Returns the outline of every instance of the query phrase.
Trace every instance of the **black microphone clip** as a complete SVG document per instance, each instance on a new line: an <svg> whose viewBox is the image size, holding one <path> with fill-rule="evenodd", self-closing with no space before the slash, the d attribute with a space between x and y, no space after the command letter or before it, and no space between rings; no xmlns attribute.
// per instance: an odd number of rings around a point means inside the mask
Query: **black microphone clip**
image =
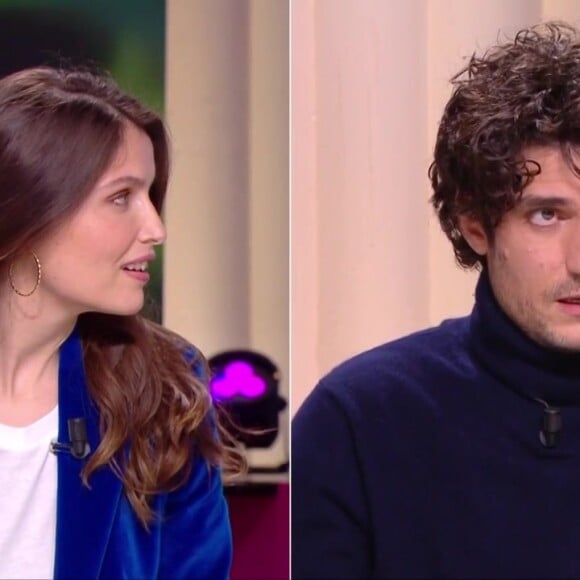
<svg viewBox="0 0 580 580"><path fill-rule="evenodd" d="M54 441L50 443L50 451L54 453L63 452L67 452L77 459L83 459L87 457L91 450L88 440L85 419L81 417L82 418L74 418L67 421L70 444L61 443Z"/></svg>
<svg viewBox="0 0 580 580"><path fill-rule="evenodd" d="M546 405L543 418L543 427L540 431L540 440L543 445L548 448L554 448L557 444L562 427L562 418L559 409Z"/></svg>

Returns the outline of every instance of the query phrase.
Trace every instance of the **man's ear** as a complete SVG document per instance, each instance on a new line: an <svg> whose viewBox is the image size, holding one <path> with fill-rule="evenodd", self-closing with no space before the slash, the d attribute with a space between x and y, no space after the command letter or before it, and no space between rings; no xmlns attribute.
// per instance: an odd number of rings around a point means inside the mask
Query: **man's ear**
<svg viewBox="0 0 580 580"><path fill-rule="evenodd" d="M484 228L480 221L468 215L460 215L458 218L458 223L459 229L467 242L474 252L481 256L485 256L488 252L490 248L489 240Z"/></svg>

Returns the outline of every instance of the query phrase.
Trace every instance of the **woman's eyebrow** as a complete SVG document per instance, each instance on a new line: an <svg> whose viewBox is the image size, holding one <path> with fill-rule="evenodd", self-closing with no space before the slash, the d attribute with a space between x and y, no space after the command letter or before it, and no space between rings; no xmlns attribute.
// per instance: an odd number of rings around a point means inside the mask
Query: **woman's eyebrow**
<svg viewBox="0 0 580 580"><path fill-rule="evenodd" d="M139 177L128 175L126 176L122 176L103 183L98 186L100 188L107 188L115 186L123 185L127 185L132 186L138 188L144 188L151 185L146 182L146 181Z"/></svg>

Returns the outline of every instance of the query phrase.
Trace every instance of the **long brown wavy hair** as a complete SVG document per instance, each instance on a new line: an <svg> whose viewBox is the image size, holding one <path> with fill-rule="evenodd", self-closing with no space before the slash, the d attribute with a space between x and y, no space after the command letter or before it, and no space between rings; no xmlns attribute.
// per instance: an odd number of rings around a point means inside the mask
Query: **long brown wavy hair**
<svg viewBox="0 0 580 580"><path fill-rule="evenodd" d="M580 144L580 36L577 30L567 24L551 22L522 30L510 41L494 46L481 56L473 55L466 66L452 80L454 89L440 122L432 164L429 173L434 194L431 199L444 232L452 242L457 262L466 269L484 265L484 259L473 251L462 235L458 225L458 217L463 214L475 217L484 227L489 238L493 241L493 232L504 214L515 206L525 186L542 170L536 161L522 158L522 150L531 145L559 145L571 169L580 177L580 169L574 162L572 153Z"/></svg>
<svg viewBox="0 0 580 580"><path fill-rule="evenodd" d="M175 489L185 483L195 457L200 457L228 473L243 470L243 458L221 426L213 409L208 388L208 367L201 354L179 336L140 316L122 316L98 313L86 313L79 316L78 326L82 341L89 394L100 412L101 442L84 467L82 477L86 485L95 469L108 465L122 480L127 496L139 519L146 526L154 517L150 501L155 494ZM161 213L169 175L169 148L166 130L160 117L137 100L121 91L109 76L83 70L67 70L39 67L18 72L0 80L0 263L3 271L23 247L31 247L68 219L81 204L111 161L121 142L124 123L130 122L146 133L152 141L156 171L150 194L153 205Z"/></svg>

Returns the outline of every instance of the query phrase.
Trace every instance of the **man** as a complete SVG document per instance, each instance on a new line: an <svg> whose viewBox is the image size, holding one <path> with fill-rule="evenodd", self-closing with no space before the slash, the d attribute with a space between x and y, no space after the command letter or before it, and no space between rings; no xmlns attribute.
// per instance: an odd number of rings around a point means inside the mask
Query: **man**
<svg viewBox="0 0 580 580"><path fill-rule="evenodd" d="M569 27L551 24L519 32L514 40L473 59L453 81L454 91L441 120L430 176L434 192L432 202L461 266L481 269L472 314L379 347L346 362L324 378L299 410L293 424L292 473L292 578L429 578L533 578L580 577L580 35Z"/></svg>

